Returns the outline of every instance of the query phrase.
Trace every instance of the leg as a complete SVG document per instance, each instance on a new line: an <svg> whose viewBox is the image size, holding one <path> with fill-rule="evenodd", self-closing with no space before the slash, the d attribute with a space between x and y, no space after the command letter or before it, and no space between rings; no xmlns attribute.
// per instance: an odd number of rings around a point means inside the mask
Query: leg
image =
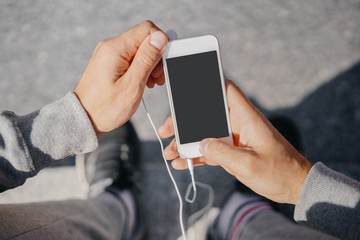
<svg viewBox="0 0 360 240"><path fill-rule="evenodd" d="M241 193L235 190L225 202L220 213L211 230L212 238L219 240L223 240L228 239L232 240L245 239L270 239L274 240L279 239L290 239L294 240L311 239L317 240L326 239L337 239L337 238L307 227L292 222L281 214L275 211L265 199L253 193Z"/></svg>
<svg viewBox="0 0 360 240"><path fill-rule="evenodd" d="M125 239L129 232L129 227L126 220L128 217L128 207L118 198L110 193L104 192L96 197L88 200L69 200L65 201L22 204L18 204L4 205L0 206L0 238L3 239ZM121 194L129 195L129 192Z"/></svg>
<svg viewBox="0 0 360 240"><path fill-rule="evenodd" d="M244 227L241 233L239 234L238 239L257 239L261 240L272 239L270 240L283 239L301 240L305 239L312 240L338 239L338 238L304 226L300 225L296 223L292 222L282 215L276 211L272 210L262 214L260 214L248 222Z"/></svg>
<svg viewBox="0 0 360 240"><path fill-rule="evenodd" d="M143 220L140 214L140 205L137 199L137 189L135 183L140 167L140 156L139 142L132 124L128 123L123 126L99 138L99 146L97 150L89 154L77 157L77 167L89 191L87 200L74 200L38 203L4 205L0 207L0 239L118 239L142 239L145 230Z"/></svg>

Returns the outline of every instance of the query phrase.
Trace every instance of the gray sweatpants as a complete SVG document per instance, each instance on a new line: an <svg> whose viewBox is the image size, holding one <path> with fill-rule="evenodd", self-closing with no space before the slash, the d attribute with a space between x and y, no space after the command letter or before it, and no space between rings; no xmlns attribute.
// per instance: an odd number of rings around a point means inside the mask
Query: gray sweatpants
<svg viewBox="0 0 360 240"><path fill-rule="evenodd" d="M266 240L288 239L295 240L305 240L303 239L312 240L338 239L338 238L310 228L305 226L300 225L292 222L281 214L275 211L268 211L264 213L257 216L245 225L244 228L239 237L239 239Z"/></svg>
<svg viewBox="0 0 360 240"><path fill-rule="evenodd" d="M125 239L128 233L127 218L127 211L124 204L120 200L110 193L105 192L92 199L84 200L70 200L20 204L12 204L0 205L0 239L95 239Z"/></svg>
<svg viewBox="0 0 360 240"><path fill-rule="evenodd" d="M1 239L127 239L128 232L127 219L127 211L123 203L109 193L103 193L93 199L83 200L73 200L20 204L12 204L0 205L0 233ZM331 236L313 229L293 223L280 214L274 211L270 211L259 215L245 225L239 239L270 239L274 240L281 239L312 239L316 240L329 239L338 239Z"/></svg>

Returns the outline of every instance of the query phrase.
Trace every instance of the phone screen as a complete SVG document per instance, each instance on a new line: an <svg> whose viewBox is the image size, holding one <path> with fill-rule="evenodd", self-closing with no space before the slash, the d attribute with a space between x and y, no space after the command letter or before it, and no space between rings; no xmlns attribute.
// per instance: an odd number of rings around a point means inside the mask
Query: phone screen
<svg viewBox="0 0 360 240"><path fill-rule="evenodd" d="M217 55L217 51L211 51L202 53L171 58L166 59L167 66L176 120L179 136L180 144L184 144L193 142L197 142L209 137L218 138L229 136L228 127L226 116L225 108Z"/></svg>

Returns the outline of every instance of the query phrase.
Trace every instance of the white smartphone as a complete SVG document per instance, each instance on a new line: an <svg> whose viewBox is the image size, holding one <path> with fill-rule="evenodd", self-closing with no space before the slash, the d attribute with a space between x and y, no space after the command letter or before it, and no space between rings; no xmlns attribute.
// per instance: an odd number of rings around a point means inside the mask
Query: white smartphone
<svg viewBox="0 0 360 240"><path fill-rule="evenodd" d="M163 56L163 63L169 100L179 155L183 158L194 158L203 156L199 150L199 145L200 141L206 138L220 138L232 143L232 137L225 87L218 42L216 37L212 35L206 35L195 37L175 40L169 42Z"/></svg>

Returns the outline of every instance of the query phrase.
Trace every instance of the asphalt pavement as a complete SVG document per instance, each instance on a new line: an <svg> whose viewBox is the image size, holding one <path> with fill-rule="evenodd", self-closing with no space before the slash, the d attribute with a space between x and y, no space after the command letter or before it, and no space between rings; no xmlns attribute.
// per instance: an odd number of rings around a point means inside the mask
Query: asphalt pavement
<svg viewBox="0 0 360 240"><path fill-rule="evenodd" d="M119 1L113 0L89 1L1 0L0 8L0 109L13 111L20 115L34 111L49 103L58 99L74 89L84 70L97 43L103 39L116 35L147 18L164 30L175 29L181 38L211 33L219 38L225 76L233 80L268 118L285 118L296 127L301 144L301 151L313 162L320 161L355 178L360 179L360 30L360 0L344 0L340 1L326 0L301 1L295 0L233 0L223 1L209 0L159 1ZM178 223L178 205L175 193L161 158L160 148L141 105L132 120L143 143L144 170L141 182L150 229L151 239L173 239L180 235ZM16 203L74 198L84 198L86 194L80 187L71 157L62 165L46 169L19 188L0 194L0 203ZM216 193L215 205L219 205L224 196L231 190L234 179L219 167L197 167L197 180L212 184ZM160 125L170 113L165 86L145 90L145 100L156 126ZM183 194L189 182L188 172L174 171ZM206 204L206 193L199 197L197 206L186 206L185 212L187 216L202 204Z"/></svg>

